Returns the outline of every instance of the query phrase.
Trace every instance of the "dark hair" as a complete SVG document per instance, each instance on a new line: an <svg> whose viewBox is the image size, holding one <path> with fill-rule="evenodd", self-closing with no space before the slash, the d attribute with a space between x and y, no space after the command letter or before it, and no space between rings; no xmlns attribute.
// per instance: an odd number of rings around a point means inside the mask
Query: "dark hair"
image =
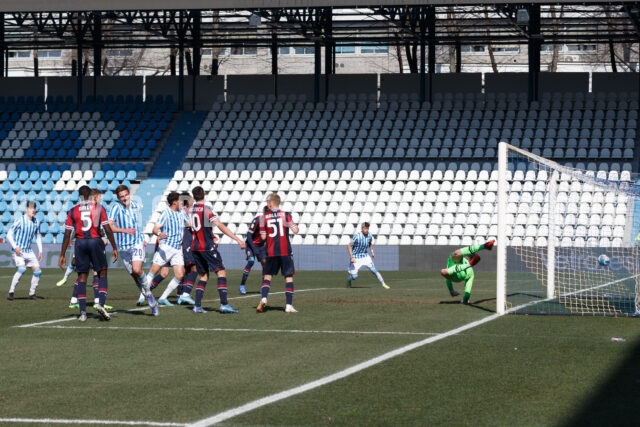
<svg viewBox="0 0 640 427"><path fill-rule="evenodd" d="M80 187L78 191L79 195L81 201L88 201L90 198L92 192L91 188L87 185L84 185Z"/></svg>
<svg viewBox="0 0 640 427"><path fill-rule="evenodd" d="M167 196L167 201L169 205L174 204L172 203L178 200L179 200L180 196L177 192L173 191L174 192L170 192Z"/></svg>
<svg viewBox="0 0 640 427"><path fill-rule="evenodd" d="M369 228L370 227L370 223L368 222L363 222L362 225L363 229L365 227Z"/></svg>
<svg viewBox="0 0 640 427"><path fill-rule="evenodd" d="M37 205L35 201L31 200L30 200L26 202L26 208L31 208L29 207L37 208Z"/></svg>
<svg viewBox="0 0 640 427"><path fill-rule="evenodd" d="M263 208L263 213L265 214L269 212L270 210L266 204Z"/></svg>
<svg viewBox="0 0 640 427"><path fill-rule="evenodd" d="M116 196L121 192L125 190L128 191L130 191L128 187L129 186L123 185L125 184L121 184L117 186L114 192L114 193Z"/></svg>
<svg viewBox="0 0 640 427"><path fill-rule="evenodd" d="M180 200L182 201L182 205L186 207L187 206L189 205L189 199L192 197L188 192L184 191L180 193Z"/></svg>
<svg viewBox="0 0 640 427"><path fill-rule="evenodd" d="M204 200L205 196L205 192L203 188L201 186L197 186L192 189L192 194L194 198L196 201L200 201Z"/></svg>

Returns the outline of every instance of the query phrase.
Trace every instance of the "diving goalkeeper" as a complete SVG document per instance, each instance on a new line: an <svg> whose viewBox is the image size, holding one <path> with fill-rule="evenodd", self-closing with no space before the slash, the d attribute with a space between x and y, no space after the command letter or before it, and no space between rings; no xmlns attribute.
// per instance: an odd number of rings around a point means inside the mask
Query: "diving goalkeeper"
<svg viewBox="0 0 640 427"><path fill-rule="evenodd" d="M445 279L446 285L452 297L460 295L453 287L453 282L460 282L464 281L465 284L463 297L461 301L462 304L468 304L473 284L474 276L473 266L480 262L480 256L476 253L483 249L492 250L496 240L490 240L483 244L473 245L458 249L451 253L447 261L447 268L441 270L441 274Z"/></svg>

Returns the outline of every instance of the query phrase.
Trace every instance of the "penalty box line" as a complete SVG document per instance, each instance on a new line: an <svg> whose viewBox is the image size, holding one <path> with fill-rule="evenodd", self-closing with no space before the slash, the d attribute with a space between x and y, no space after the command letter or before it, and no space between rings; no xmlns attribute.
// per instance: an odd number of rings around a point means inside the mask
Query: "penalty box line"
<svg viewBox="0 0 640 427"><path fill-rule="evenodd" d="M300 386L264 397L220 413L208 418L197 421L189 425L189 427L205 427L217 424L267 405L271 404L314 389L345 378L354 374L423 346L433 343L492 321L497 319L502 316L496 313L485 318L475 321L454 329L399 348L325 377L319 379Z"/></svg>
<svg viewBox="0 0 640 427"><path fill-rule="evenodd" d="M14 326L14 327L21 328L40 327L63 322L76 321L77 323L77 319L76 315L71 317L67 317L60 319L55 319L47 321L35 323ZM116 311L110 314L124 313L128 313L148 310L150 307L145 307L141 308L137 308L128 310L122 310ZM315 288L313 289L304 289L294 291L297 293L311 292L318 291L322 291L332 289L330 288ZM229 297L229 299L239 299L252 298L257 296L255 295L244 295L246 296ZM270 295L281 295L286 293L283 291L276 292L271 292ZM211 300L207 299L202 301L207 303L219 301L219 299L215 299Z"/></svg>

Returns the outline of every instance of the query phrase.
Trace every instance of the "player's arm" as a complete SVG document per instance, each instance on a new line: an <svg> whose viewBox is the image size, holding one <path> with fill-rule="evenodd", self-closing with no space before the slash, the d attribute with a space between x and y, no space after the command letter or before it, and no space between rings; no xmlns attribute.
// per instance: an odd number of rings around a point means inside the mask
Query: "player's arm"
<svg viewBox="0 0 640 427"><path fill-rule="evenodd" d="M220 220L216 218L213 223L218 227L218 229L226 235L234 240L239 244L243 250L246 246L245 242L228 229Z"/></svg>
<svg viewBox="0 0 640 427"><path fill-rule="evenodd" d="M153 229L152 233L158 237L160 239L165 239L167 238L167 234L163 232L162 231L162 224L158 223L156 223L153 228Z"/></svg>
<svg viewBox="0 0 640 427"><path fill-rule="evenodd" d="M42 261L43 257L42 240L41 234L38 232L36 232L36 243L38 250L38 257L39 261Z"/></svg>
<svg viewBox="0 0 640 427"><path fill-rule="evenodd" d="M59 267L63 269L66 269L66 252L70 244L71 230L70 228L65 228L65 232L63 238L63 240L61 246L59 261Z"/></svg>
<svg viewBox="0 0 640 427"><path fill-rule="evenodd" d="M369 249L372 257L375 258L375 254L373 248L373 240L371 240L371 242L369 244Z"/></svg>
<svg viewBox="0 0 640 427"><path fill-rule="evenodd" d="M17 255L21 255L21 248L16 245L14 234L14 227L12 226L9 230L7 234L7 239L13 249Z"/></svg>
<svg viewBox="0 0 640 427"><path fill-rule="evenodd" d="M354 260L352 252L353 246L351 242L347 245L347 247L349 255L350 262L353 262Z"/></svg>
<svg viewBox="0 0 640 427"><path fill-rule="evenodd" d="M112 247L112 262L116 262L118 258L118 253L117 246L115 240L113 231L111 227L110 223L105 223L104 225L103 223L103 228L108 239Z"/></svg>

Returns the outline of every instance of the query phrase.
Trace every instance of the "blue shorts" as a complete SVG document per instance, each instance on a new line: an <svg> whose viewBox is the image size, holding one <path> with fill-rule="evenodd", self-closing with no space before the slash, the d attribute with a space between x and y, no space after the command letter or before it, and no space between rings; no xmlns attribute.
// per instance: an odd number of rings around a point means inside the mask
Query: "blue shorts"
<svg viewBox="0 0 640 427"><path fill-rule="evenodd" d="M217 250L217 249L207 251L203 252L197 251L193 251L192 253L198 273L202 275L209 272L217 272L225 269L221 256Z"/></svg>
<svg viewBox="0 0 640 427"><path fill-rule="evenodd" d="M285 256L267 257L263 270L263 274L272 276L277 275L281 271L283 276L293 276L295 273L295 269L294 265L293 256L289 255L290 256Z"/></svg>
<svg viewBox="0 0 640 427"><path fill-rule="evenodd" d="M192 266L196 264L195 260L193 256L193 252L191 250L185 251L187 250L183 250L183 259L185 267L188 269Z"/></svg>
<svg viewBox="0 0 640 427"><path fill-rule="evenodd" d="M266 246L256 247L255 251L251 250L253 249L247 245L245 251L247 259L247 260L254 256L258 262L262 263L262 261L266 259Z"/></svg>
<svg viewBox="0 0 640 427"><path fill-rule="evenodd" d="M92 270L99 272L107 269L107 264L104 241L100 238L94 238L90 239L76 239L74 246L75 266L77 273L87 273Z"/></svg>

